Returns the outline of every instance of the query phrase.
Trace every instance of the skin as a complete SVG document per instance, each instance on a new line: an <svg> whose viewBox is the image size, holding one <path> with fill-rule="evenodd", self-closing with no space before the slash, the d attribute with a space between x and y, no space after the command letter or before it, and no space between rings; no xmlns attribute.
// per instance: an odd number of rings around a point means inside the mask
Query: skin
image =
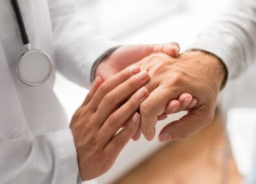
<svg viewBox="0 0 256 184"><path fill-rule="evenodd" d="M135 46L124 46L117 49L101 63L96 72L103 71L99 74L103 77L97 77L91 89L83 103L78 109L73 116L70 127L73 134L76 148L80 173L82 180L89 180L101 175L110 168L123 148L132 137L136 140L140 137L140 114L137 112L142 102L147 98L148 94L147 88L143 87L149 79L147 72L140 72L140 67L127 67L151 53L164 51L168 54L177 56L179 51L177 44L172 45L166 44L167 45ZM169 109L179 109L182 105L182 99L176 101L179 103L174 103L169 106ZM185 94L192 100L191 94Z"/></svg>
<svg viewBox="0 0 256 184"><path fill-rule="evenodd" d="M120 152L127 143L139 128L140 120L140 115L136 112L139 108L141 104L148 96L148 90L143 86L149 79L149 75L144 71L140 72L139 68L128 68L115 75L105 82L99 77L96 79L90 92L81 106L74 115L71 122L71 129L74 136L74 141L76 146L80 173L82 180L88 180L96 177L107 171L113 164Z"/></svg>
<svg viewBox="0 0 256 184"><path fill-rule="evenodd" d="M186 137L198 131L209 123L213 119L215 112L217 96L220 91L225 74L225 70L218 58L201 51L189 51L176 58L171 57L165 54L152 54L136 64L136 66L149 73L151 79L146 85L146 87L150 93L149 97L140 105L141 123L141 129L147 140L153 139L155 132L155 127L158 117L169 112L170 108L168 102L173 99L181 98L181 94L186 91L198 100L197 104L193 108L189 110L187 115L184 116L179 120L170 123L164 127L160 133L159 138L160 141L167 141L181 139ZM189 105L193 106L194 102L192 103L193 99Z"/></svg>
<svg viewBox="0 0 256 184"><path fill-rule="evenodd" d="M121 71L128 66L132 65L132 64L136 63L142 59L153 53L164 53L170 56L177 57L179 53L180 48L177 42L171 42L164 44L140 45L134 45L122 46L117 49L113 52L107 57L103 59L96 69L96 76L100 76L105 80L117 73ZM179 111L192 109L197 103L197 99L193 98L191 94L184 92L178 98L171 101L167 107L166 112L161 115L159 115L158 120L162 120L166 118L168 114L179 112ZM138 140L140 136L140 132L137 132L132 139Z"/></svg>
<svg viewBox="0 0 256 184"><path fill-rule="evenodd" d="M178 43L174 42L170 42L172 43L149 45L128 45L122 46L118 48L100 62L100 63L96 69L96 76L99 76L105 80L112 76L113 75L118 73L127 67L135 63L136 63L145 57L153 53L164 53L170 56L171 56L175 57L179 55L179 51L180 49Z"/></svg>

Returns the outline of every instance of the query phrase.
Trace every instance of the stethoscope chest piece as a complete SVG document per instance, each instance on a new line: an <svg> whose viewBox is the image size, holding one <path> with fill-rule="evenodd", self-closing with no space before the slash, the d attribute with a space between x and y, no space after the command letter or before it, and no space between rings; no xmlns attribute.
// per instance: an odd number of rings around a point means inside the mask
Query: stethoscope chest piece
<svg viewBox="0 0 256 184"><path fill-rule="evenodd" d="M45 53L39 50L30 50L22 55L17 65L17 72L21 81L25 84L31 86L39 86L45 83L50 78L51 74L53 71L53 64L51 58Z"/></svg>
<svg viewBox="0 0 256 184"><path fill-rule="evenodd" d="M27 51L23 54L18 62L17 67L17 72L20 79L23 83L29 86L39 86L45 83L50 77L53 71L53 63L49 55L46 53L38 49L31 49L30 47L30 43L26 30L23 20L22 16L18 2L18 0L11 0L11 2L19 27L22 40L24 46L26 50Z"/></svg>

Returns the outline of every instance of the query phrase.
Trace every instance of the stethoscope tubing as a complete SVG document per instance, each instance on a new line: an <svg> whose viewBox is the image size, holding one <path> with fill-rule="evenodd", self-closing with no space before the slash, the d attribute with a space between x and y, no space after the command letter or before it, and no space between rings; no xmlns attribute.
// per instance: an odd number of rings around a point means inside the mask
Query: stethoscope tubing
<svg viewBox="0 0 256 184"><path fill-rule="evenodd" d="M23 44L26 45L28 45L30 43L27 33L24 23L21 12L19 5L17 1L18 0L11 0L12 6L17 20L20 31L21 36Z"/></svg>

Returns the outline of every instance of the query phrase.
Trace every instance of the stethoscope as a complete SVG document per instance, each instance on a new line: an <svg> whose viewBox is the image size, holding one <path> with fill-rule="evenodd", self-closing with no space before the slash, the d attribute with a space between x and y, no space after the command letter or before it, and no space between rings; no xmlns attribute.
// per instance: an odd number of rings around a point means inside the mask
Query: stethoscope
<svg viewBox="0 0 256 184"><path fill-rule="evenodd" d="M29 86L39 86L43 84L47 81L48 81L53 71L53 63L51 57L46 53L38 49L31 49L29 40L24 23L21 13L19 5L17 1L18 0L11 0L11 3L16 16L23 44L26 50L26 52L22 54L19 61L17 65L17 73L21 81L25 84Z"/></svg>

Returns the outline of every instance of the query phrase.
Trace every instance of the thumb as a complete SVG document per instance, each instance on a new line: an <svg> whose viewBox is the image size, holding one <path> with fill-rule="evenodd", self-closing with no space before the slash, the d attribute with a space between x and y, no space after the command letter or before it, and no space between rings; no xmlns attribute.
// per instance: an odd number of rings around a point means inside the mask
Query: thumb
<svg viewBox="0 0 256 184"><path fill-rule="evenodd" d="M180 47L178 43L176 42L168 42L170 43L160 44L154 45L153 50L153 52L160 52L168 55L173 57L177 57L178 56L180 51Z"/></svg>
<svg viewBox="0 0 256 184"><path fill-rule="evenodd" d="M205 109L196 109L192 111L191 111L186 115L184 116L179 120L170 123L164 127L161 131L159 135L159 140L163 142L165 141L169 141L181 139L185 138L195 133L208 124L212 120L214 116L214 112L209 111L208 113Z"/></svg>

